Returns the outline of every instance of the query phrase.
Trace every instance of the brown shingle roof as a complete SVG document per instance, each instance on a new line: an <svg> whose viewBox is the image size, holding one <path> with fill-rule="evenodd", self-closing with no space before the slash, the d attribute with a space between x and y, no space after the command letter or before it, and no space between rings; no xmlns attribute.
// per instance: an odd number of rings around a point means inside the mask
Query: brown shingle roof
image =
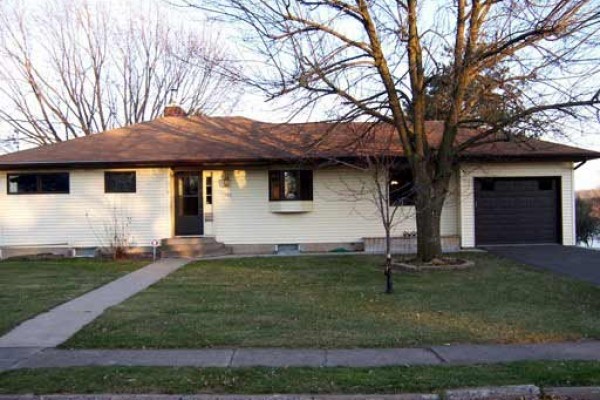
<svg viewBox="0 0 600 400"><path fill-rule="evenodd" d="M0 156L0 169L61 166L132 165L164 166L192 164L241 163L295 160L303 158L333 158L352 157L384 151L402 156L402 149L392 129L386 126L379 126L364 133L370 125L363 123L340 124L335 126L324 123L276 124L261 122L239 117L167 117L64 142ZM550 158L576 161L600 157L600 153L538 140L529 140L525 142L499 142L470 149L465 155L473 158L513 159L524 158L533 159ZM439 143L443 126L441 122L433 121L427 123L429 139L432 147ZM476 132L464 129L457 140L464 140ZM366 135L366 141L356 140Z"/></svg>

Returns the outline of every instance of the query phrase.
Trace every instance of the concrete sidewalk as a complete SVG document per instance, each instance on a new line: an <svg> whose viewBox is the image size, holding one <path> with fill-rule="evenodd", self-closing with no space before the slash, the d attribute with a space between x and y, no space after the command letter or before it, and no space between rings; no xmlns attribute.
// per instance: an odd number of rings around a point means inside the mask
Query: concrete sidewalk
<svg viewBox="0 0 600 400"><path fill-rule="evenodd" d="M187 263L190 260L178 259L164 259L137 270L61 305L24 322L0 338L0 348L40 348L55 347L68 339L83 327L98 317L108 308L118 304L150 286ZM0 365L5 359L0 352Z"/></svg>
<svg viewBox="0 0 600 400"><path fill-rule="evenodd" d="M378 367L397 365L460 365L494 363L533 360L579 360L600 361L600 341L584 341L586 342L509 345L455 345L418 348L370 349L272 349L264 348L169 350L74 350L50 349L0 349L0 361L4 359L4 369L97 366L219 367L224 368L249 367Z"/></svg>

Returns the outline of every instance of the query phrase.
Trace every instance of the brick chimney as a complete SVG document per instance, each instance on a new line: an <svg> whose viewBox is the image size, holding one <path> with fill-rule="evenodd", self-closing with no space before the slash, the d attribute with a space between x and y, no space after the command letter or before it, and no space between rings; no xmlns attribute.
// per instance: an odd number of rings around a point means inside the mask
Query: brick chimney
<svg viewBox="0 0 600 400"><path fill-rule="evenodd" d="M178 88L174 87L170 89L170 95L169 104L165 108L163 113L164 117L183 117L187 116L187 114L182 107L178 104L176 100Z"/></svg>
<svg viewBox="0 0 600 400"><path fill-rule="evenodd" d="M177 104L173 103L171 103L165 107L163 115L165 116L163 117L183 117L187 116L187 114L182 107Z"/></svg>

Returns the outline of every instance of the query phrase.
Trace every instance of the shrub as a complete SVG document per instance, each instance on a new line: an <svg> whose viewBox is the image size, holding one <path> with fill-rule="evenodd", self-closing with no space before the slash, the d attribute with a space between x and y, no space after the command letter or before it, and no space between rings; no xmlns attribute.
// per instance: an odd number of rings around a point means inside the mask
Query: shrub
<svg viewBox="0 0 600 400"><path fill-rule="evenodd" d="M593 215L592 210L593 212L592 202L587 199L578 198L576 200L576 231L578 243L585 243L587 247L593 243L594 237L600 235L600 218Z"/></svg>

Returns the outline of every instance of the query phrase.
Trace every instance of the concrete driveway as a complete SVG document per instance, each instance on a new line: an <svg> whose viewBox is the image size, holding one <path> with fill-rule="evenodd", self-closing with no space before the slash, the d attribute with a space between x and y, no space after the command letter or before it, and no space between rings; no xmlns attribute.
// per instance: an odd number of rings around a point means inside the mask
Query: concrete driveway
<svg viewBox="0 0 600 400"><path fill-rule="evenodd" d="M489 246L484 249L494 254L508 258L532 266L593 283L600 286L600 251L586 249L578 247L554 245L526 245L521 246Z"/></svg>

